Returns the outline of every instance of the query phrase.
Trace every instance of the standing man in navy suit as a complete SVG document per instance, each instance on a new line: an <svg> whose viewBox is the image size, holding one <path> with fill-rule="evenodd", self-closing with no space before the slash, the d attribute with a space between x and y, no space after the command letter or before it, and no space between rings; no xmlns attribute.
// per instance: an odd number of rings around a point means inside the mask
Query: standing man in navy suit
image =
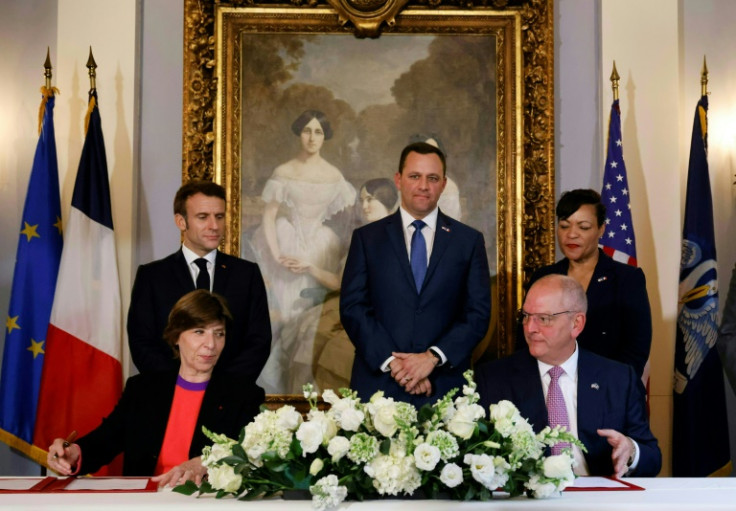
<svg viewBox="0 0 736 511"><path fill-rule="evenodd" d="M509 357L479 367L475 375L483 408L502 400L511 400L538 432L546 426L565 425L586 447L588 452L583 454L577 446L572 446L573 456L577 462L575 469L577 475L618 476L629 475L641 477L656 476L661 468L661 452L649 426L643 385L631 366L608 359L579 348L576 339L585 326L587 303L585 292L577 281L565 275L553 274L541 278L534 283L527 294L521 314L524 333L529 350L518 351Z"/></svg>
<svg viewBox="0 0 736 511"><path fill-rule="evenodd" d="M197 288L203 288L219 294L225 298L234 319L227 333L228 338L216 369L255 382L270 354L271 332L265 286L257 264L217 251L224 234L226 194L223 186L207 181L191 181L179 188L174 201L174 221L184 237L181 249L165 258L139 266L133 287L127 323L130 351L135 364L140 373L146 373L177 368L179 363L172 355L171 350L162 337L172 306L185 294Z"/></svg>
<svg viewBox="0 0 736 511"><path fill-rule="evenodd" d="M340 304L341 320L356 349L351 385L364 400L380 389L389 397L419 405L437 399L454 387L462 387L462 373L469 368L473 348L485 337L490 321L490 278L483 236L477 231L443 214L436 205L446 183L445 155L436 147L423 142L409 144L402 152L395 181L401 197L401 207L396 213L354 231L343 275Z"/></svg>

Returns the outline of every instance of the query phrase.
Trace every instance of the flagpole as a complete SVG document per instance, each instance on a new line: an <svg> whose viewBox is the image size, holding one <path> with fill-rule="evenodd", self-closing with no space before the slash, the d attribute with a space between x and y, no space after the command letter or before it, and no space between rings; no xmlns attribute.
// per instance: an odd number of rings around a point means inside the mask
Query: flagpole
<svg viewBox="0 0 736 511"><path fill-rule="evenodd" d="M611 83L612 81L613 100L615 101L619 100L619 83L620 77L617 71L615 60L613 62L613 67L612 72L610 78Z"/></svg>
<svg viewBox="0 0 736 511"><path fill-rule="evenodd" d="M45 86L47 90L51 90L52 85L51 81L52 77L52 65L50 59L50 49L51 48L47 47L47 54L46 59L44 63Z"/></svg>
<svg viewBox="0 0 736 511"><path fill-rule="evenodd" d="M90 45L89 57L86 66L89 70L90 84L90 93L96 91L96 70L97 66L93 56L92 50Z"/></svg>
<svg viewBox="0 0 736 511"><path fill-rule="evenodd" d="M705 96L709 93L707 91L708 77L708 70L706 62L706 56L704 55L703 63L703 67L701 73L701 96Z"/></svg>

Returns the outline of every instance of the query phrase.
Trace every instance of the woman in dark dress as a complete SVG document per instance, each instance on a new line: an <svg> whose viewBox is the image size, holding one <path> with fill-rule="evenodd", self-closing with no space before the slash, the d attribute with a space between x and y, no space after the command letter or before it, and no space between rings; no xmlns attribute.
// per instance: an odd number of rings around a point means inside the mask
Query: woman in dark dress
<svg viewBox="0 0 736 511"><path fill-rule="evenodd" d="M644 274L641 269L615 261L598 248L598 243L605 230L605 208L598 193L589 189L577 189L563 193L556 207L557 225L557 241L565 257L554 264L540 268L532 275L529 286L541 277L554 273L567 275L578 281L586 291L588 306L586 325L577 340L581 347L605 357L629 364L642 376L650 351L652 334L651 315ZM523 336L517 337L517 345L524 345Z"/></svg>

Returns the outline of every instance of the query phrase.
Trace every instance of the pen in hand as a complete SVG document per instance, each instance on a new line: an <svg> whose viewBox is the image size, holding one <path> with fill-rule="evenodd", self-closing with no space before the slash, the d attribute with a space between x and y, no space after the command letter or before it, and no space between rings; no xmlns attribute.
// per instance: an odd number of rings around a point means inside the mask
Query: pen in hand
<svg viewBox="0 0 736 511"><path fill-rule="evenodd" d="M63 448L65 449L69 447L76 439L78 434L76 430L73 430L66 438L63 443ZM58 454L54 454L53 458L58 458Z"/></svg>

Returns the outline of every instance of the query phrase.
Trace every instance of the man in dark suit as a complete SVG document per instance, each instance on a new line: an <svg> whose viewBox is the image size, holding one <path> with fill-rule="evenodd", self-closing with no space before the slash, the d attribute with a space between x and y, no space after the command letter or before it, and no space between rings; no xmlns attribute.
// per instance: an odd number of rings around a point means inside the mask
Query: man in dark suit
<svg viewBox="0 0 736 511"><path fill-rule="evenodd" d="M165 258L142 265L138 269L132 292L127 324L130 350L134 363L141 373L178 368L178 361L173 358L171 350L163 339L163 332L171 309L178 299L196 288L205 288L226 298L234 320L228 332L228 338L217 369L253 381L258 377L270 353L271 333L265 286L257 264L217 251L224 234L225 224L225 190L220 185L205 181L191 181L178 190L174 202L174 219L184 238L181 249Z"/></svg>
<svg viewBox="0 0 736 511"><path fill-rule="evenodd" d="M462 372L469 368L472 350L486 335L490 318L490 279L483 237L481 233L441 213L436 205L446 183L444 154L435 146L421 142L408 145L402 152L395 182L401 197L401 207L396 213L356 230L353 234L342 281L340 304L341 320L356 350L350 386L365 400L377 391L383 390L386 396L419 404L438 398L454 387L463 386Z"/></svg>
<svg viewBox="0 0 736 511"><path fill-rule="evenodd" d="M575 470L579 475L618 476L656 476L661 469L661 452L649 426L646 410L644 388L632 367L600 356L579 348L575 339L585 326L587 303L583 288L573 279L564 275L554 274L539 279L529 290L521 314L525 337L530 350L518 351L511 356L479 367L475 375L483 407L504 399L512 401L538 432L548 425L566 424L571 432L586 446L588 452L584 454L573 445L573 455L578 463ZM557 401L563 410L553 403L558 396L563 402Z"/></svg>

